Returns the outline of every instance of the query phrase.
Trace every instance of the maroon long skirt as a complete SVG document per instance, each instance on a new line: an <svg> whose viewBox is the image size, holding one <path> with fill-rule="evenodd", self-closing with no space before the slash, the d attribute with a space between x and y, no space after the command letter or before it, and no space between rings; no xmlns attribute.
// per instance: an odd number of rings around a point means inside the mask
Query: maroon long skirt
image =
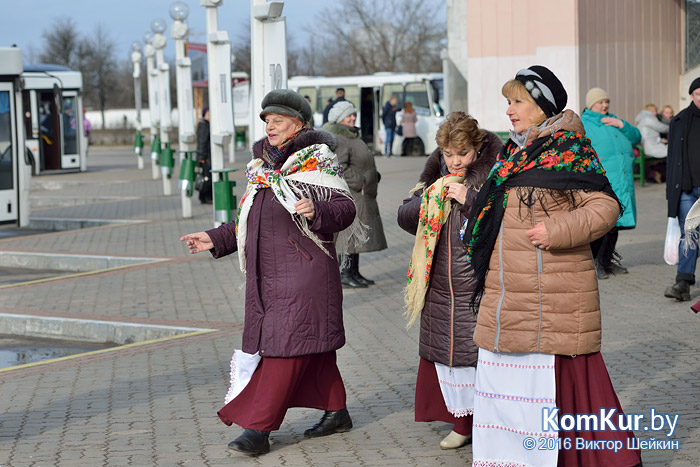
<svg viewBox="0 0 700 467"><path fill-rule="evenodd" d="M555 355L556 404L560 409L560 414L599 413L601 408L617 408L618 413L623 413L621 406L612 384L601 354L595 353L570 357ZM627 450L627 438L634 438L634 433L629 431L607 431L568 432L560 431L559 436L563 440L570 437L572 448L559 450L558 467L588 466L593 467L633 467L641 462L640 450ZM622 441L624 448L616 453L612 450L601 449L575 450L576 437L591 441Z"/></svg>
<svg viewBox="0 0 700 467"><path fill-rule="evenodd" d="M461 417L456 417L448 411L439 385L435 364L420 357L416 386L415 401L415 422L422 422L438 421L454 424L453 431L464 436L472 435L472 415Z"/></svg>
<svg viewBox="0 0 700 467"><path fill-rule="evenodd" d="M336 351L286 358L263 357L249 383L240 394L222 408L218 413L221 421L229 426L234 423L244 428L265 431L274 431L279 429L288 408L302 407L333 411L340 410L346 407L346 394L342 378L336 363Z"/></svg>

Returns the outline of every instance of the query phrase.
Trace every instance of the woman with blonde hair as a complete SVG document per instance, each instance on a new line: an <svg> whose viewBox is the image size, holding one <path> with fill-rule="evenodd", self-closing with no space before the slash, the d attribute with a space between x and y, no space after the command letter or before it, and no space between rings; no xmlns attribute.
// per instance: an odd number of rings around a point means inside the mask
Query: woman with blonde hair
<svg viewBox="0 0 700 467"><path fill-rule="evenodd" d="M416 236L409 272L406 299L409 326L420 318L419 364L415 398L415 421L440 421L454 425L452 431L439 443L442 449L458 448L467 442L472 432L473 394L477 349L472 339L476 318L469 306L475 284L472 269L465 257L466 249L461 239L461 235L478 190L486 179L502 143L495 134L479 128L477 120L462 112L455 112L448 115L437 131L436 141L439 146L429 157L411 197L405 200L398 212L398 223L406 231Z"/></svg>
<svg viewBox="0 0 700 467"><path fill-rule="evenodd" d="M497 465L540 466L609 466L630 467L640 464L640 451L627 449L627 441L635 435L622 426L598 431L558 430L561 418L615 409L616 418L622 411L601 355L601 311L591 243L611 229L619 217L620 204L583 129L580 118L572 110L564 110L568 98L562 83L550 70L540 65L518 71L514 79L506 82L501 91L508 103L506 114L514 128L474 203L465 235L468 259L474 269L476 285L474 305L479 307L474 342L479 347L474 402L473 465L477 467ZM621 450L577 449L579 439L591 447L602 442L620 442Z"/></svg>

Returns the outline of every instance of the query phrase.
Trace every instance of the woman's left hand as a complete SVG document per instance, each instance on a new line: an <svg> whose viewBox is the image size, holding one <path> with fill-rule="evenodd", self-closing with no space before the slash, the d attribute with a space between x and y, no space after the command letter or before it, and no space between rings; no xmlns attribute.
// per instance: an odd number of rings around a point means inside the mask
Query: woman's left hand
<svg viewBox="0 0 700 467"><path fill-rule="evenodd" d="M601 117L601 122L607 126L613 126L622 129L624 126L624 122L620 119L612 117L603 117L602 119Z"/></svg>
<svg viewBox="0 0 700 467"><path fill-rule="evenodd" d="M543 249L548 249L550 245L549 235L547 230L543 222L538 222L535 227L525 232L528 238L536 248Z"/></svg>
<svg viewBox="0 0 700 467"><path fill-rule="evenodd" d="M464 204L466 200L467 190L466 186L460 183L447 183L448 191L446 195L446 198L455 200L461 204Z"/></svg>
<svg viewBox="0 0 700 467"><path fill-rule="evenodd" d="M315 208L314 204L312 200L307 198L303 198L295 203L295 207L296 213L301 215L305 217L308 221L313 221L315 217Z"/></svg>

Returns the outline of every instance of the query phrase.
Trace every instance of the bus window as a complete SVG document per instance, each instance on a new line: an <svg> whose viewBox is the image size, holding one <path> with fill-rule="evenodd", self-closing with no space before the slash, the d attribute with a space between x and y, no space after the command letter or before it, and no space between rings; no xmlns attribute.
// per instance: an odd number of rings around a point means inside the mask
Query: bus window
<svg viewBox="0 0 700 467"><path fill-rule="evenodd" d="M426 83L410 83L405 86L405 100L412 103L417 115L421 115L426 116L430 115L430 104Z"/></svg>
<svg viewBox="0 0 700 467"><path fill-rule="evenodd" d="M387 84L383 85L382 90L382 97L381 108L389 101L392 96L396 96L398 100L397 105L399 109L402 109L404 104L403 93L403 84Z"/></svg>
<svg viewBox="0 0 700 467"><path fill-rule="evenodd" d="M63 99L63 111L62 115L63 123L63 132L64 154L77 154L77 138L76 123L77 103L75 99Z"/></svg>
<svg viewBox="0 0 700 467"><path fill-rule="evenodd" d="M319 88L318 103L319 112L323 112L329 102L335 99L336 91L336 86L323 86Z"/></svg>
<svg viewBox="0 0 700 467"><path fill-rule="evenodd" d="M313 113L318 112L323 110L323 108L319 109L318 105L317 96L317 90L313 87L301 87L296 91L303 96L308 96L310 100L310 105Z"/></svg>
<svg viewBox="0 0 700 467"><path fill-rule="evenodd" d="M343 86L326 86L320 87L319 98L319 112L322 112L328 104L329 99L334 101L336 98L336 89L341 88L345 89L345 100L351 102L355 107L359 109L360 95L358 85L345 85ZM300 90L306 88L300 88L299 93L303 94Z"/></svg>

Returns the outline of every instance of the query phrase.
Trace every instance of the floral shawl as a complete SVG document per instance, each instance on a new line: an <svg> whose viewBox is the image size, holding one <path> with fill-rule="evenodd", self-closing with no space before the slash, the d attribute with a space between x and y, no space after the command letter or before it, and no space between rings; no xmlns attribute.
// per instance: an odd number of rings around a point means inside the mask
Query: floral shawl
<svg viewBox="0 0 700 467"><path fill-rule="evenodd" d="M423 192L420 210L418 227L411 259L408 270L407 283L405 290L405 316L409 319L408 328L414 323L422 311L425 301L425 296L429 285L431 268L436 246L438 242L441 229L450 215L452 204L446 197L449 183L462 183L465 175L459 174L449 174L438 179Z"/></svg>
<svg viewBox="0 0 700 467"><path fill-rule="evenodd" d="M520 196L521 203L529 207L542 200L536 198L535 192L553 197L559 204L568 204L573 211L577 206L576 192L582 190L586 192L601 191L616 199L602 166L588 138L576 131L552 131L551 133L530 141L521 148L511 140L503 147L489 176L478 195L471 213L464 240L467 247L467 260L471 262L477 279L477 285L472 300L475 311L482 295L490 258L498 235L511 187L525 187ZM546 188L537 191L533 188Z"/></svg>
<svg viewBox="0 0 700 467"><path fill-rule="evenodd" d="M239 206L236 222L236 233L241 271L245 273L245 243L247 235L247 220L254 198L259 191L266 188L271 189L280 204L284 206L303 235L309 238L326 254L330 256L329 251L315 233L310 230L307 218L295 213L294 204L302 198L308 198L314 201L329 201L333 193L339 193L352 200L349 189L342 175L342 168L337 162L337 157L326 144L313 144L290 155L279 170L273 170L263 159L255 159L249 162L245 172L248 182L247 187ZM337 235L336 247L339 254L345 253L350 245L359 245L367 241L366 227L356 217L352 225Z"/></svg>

